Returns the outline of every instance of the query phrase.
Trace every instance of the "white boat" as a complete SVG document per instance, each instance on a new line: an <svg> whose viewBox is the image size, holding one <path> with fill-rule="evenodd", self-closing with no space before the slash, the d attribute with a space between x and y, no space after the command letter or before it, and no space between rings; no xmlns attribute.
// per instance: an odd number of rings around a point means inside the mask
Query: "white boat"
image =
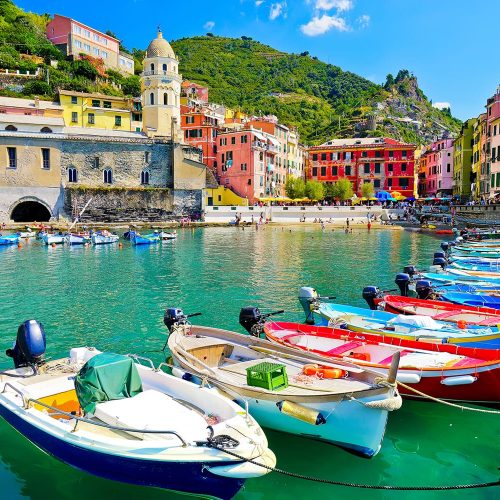
<svg viewBox="0 0 500 500"><path fill-rule="evenodd" d="M16 346L11 352L17 367L0 374L0 416L39 448L72 466L108 479L187 492L198 496L207 495L223 498L232 498L247 479L262 476L270 471L261 465L275 467L275 456L268 448L266 436L255 420L232 401L215 391L197 386L154 368L151 360L145 360L150 366L141 365L138 357L104 353L92 348L72 348L69 357L44 363L29 353L25 354L18 335ZM24 323L24 331L29 330L32 341L27 344L38 349L40 344L35 337L39 323L32 320ZM238 457L225 453L225 449L232 450Z"/></svg>
<svg viewBox="0 0 500 500"><path fill-rule="evenodd" d="M176 239L177 237L177 233L175 230L171 232L167 232L163 231L158 232L158 236L159 236L161 240L169 240Z"/></svg>
<svg viewBox="0 0 500 500"><path fill-rule="evenodd" d="M45 233L41 235L41 240L47 245L57 244L61 244L65 243L66 239L65 235L61 234L55 234Z"/></svg>
<svg viewBox="0 0 500 500"><path fill-rule="evenodd" d="M111 244L115 243L119 241L119 236L114 234L110 234L106 235L102 234L93 234L91 237L92 244L95 245Z"/></svg>
<svg viewBox="0 0 500 500"><path fill-rule="evenodd" d="M401 400L393 384L397 370L397 360L392 366L388 379L380 380L380 375L346 362L335 362L311 353L299 353L291 348L275 345L268 341L251 336L213 328L187 325L178 325L173 328L168 340L168 347L179 368L173 373L183 377L183 370L218 388L243 406L247 406L254 417L264 427L324 441L344 448L366 457L374 456L380 449L385 431L389 411L400 408ZM308 375L308 366L321 365L328 375L323 378ZM342 378L326 378L332 375ZM267 384L260 383L267 378Z"/></svg>
<svg viewBox="0 0 500 500"><path fill-rule="evenodd" d="M69 233L65 236L66 242L70 245L84 245L89 243L91 238L87 235L79 234Z"/></svg>

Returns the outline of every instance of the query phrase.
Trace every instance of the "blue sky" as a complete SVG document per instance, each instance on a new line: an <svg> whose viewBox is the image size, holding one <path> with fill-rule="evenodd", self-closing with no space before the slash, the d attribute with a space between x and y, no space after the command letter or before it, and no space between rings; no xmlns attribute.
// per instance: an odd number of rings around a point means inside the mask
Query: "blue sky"
<svg viewBox="0 0 500 500"><path fill-rule="evenodd" d="M236 37L246 35L284 51L297 53L307 51L321 59L380 83L384 81L387 74L406 67L418 77L420 87L433 102L450 103L454 115L463 120L483 112L485 103L500 83L500 67L498 63L498 36L495 21L499 14L500 0L353 0L182 0L87 0L83 2L70 2L62 0L15 0L20 7L34 12L66 15L103 31L110 29L119 36L127 47L145 48L155 34L156 26L160 24L166 38L171 39L203 34L208 31L218 35Z"/></svg>

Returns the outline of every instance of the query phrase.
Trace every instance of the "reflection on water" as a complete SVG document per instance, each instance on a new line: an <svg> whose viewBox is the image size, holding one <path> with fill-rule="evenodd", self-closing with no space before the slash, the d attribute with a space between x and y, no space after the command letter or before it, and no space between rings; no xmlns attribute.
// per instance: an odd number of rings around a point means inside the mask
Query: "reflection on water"
<svg viewBox="0 0 500 500"><path fill-rule="evenodd" d="M231 228L186 229L178 232L178 239L151 246L131 247L127 241L121 249L116 245L92 247L47 247L35 242L18 247L0 247L1 284L0 289L0 367L11 366L3 351L12 345L19 323L28 318L37 318L46 326L49 356L64 356L73 345L94 345L100 349L144 354L159 362L165 338L162 316L165 306L180 306L187 312L202 312L199 323L242 331L237 324L239 308L253 304L267 310L286 309L285 319L302 321L303 314L297 300L298 287L307 285L315 287L322 295L335 295L340 302L362 305L361 288L373 283L387 289L394 288L394 276L408 263L427 266L439 241L428 236L400 231L362 231L346 234L339 229L322 231L309 228L266 228L262 230ZM271 447L277 453L279 467L305 474L339 480L377 484L454 484L497 479L499 418L460 411L430 403L404 403L402 410L391 415L382 451L372 460L361 459L329 445L267 431ZM45 455L0 420L0 482L4 498L28 497L45 499L48 494L57 498L85 499L111 497L171 498L171 494L149 488L127 486L96 478L70 468ZM249 481L237 498L259 499L300 497L336 495L340 498L395 498L396 493L337 488L271 474L259 480ZM447 498L492 498L491 489L446 493ZM438 494L425 493L425 498L438 498Z"/></svg>

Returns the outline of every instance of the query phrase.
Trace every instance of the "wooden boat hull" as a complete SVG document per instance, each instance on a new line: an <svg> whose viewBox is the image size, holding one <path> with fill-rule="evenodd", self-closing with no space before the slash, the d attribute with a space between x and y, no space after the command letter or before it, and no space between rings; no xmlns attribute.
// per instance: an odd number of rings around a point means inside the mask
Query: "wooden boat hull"
<svg viewBox="0 0 500 500"><path fill-rule="evenodd" d="M364 333L360 334L332 328L280 322L268 322L265 327L265 332L268 339L274 342L326 356L332 359L343 359L375 370L387 377L388 365L355 358L354 356L363 353L365 357L383 357L398 349L405 360L405 354L417 354L417 364L419 355L426 356L430 359L428 366L411 367L411 362L406 366L401 361L397 380L425 394L444 400L488 404L500 404L500 350L487 350L401 340L393 337ZM438 367L432 365L432 357L443 353L464 357L450 366ZM421 399L426 398L400 385L399 392L408 398ZM331 352L332 348L337 354Z"/></svg>
<svg viewBox="0 0 500 500"><path fill-rule="evenodd" d="M243 381L220 378L202 367L196 360L192 360L183 348L186 344L182 333L174 330L168 341L169 349L177 365L189 373L196 375L196 381L203 380L219 388L244 407L248 404L251 415L264 427L327 442L338 446L365 457L373 457L380 449L385 431L388 415L387 409L365 406L371 402L380 402L394 399L394 393L386 387L362 386L357 392L354 383L349 394L316 391L310 388L296 391L287 389L272 391L249 386ZM264 340L223 330L201 327L192 327L192 338L201 339L207 336L221 340L226 340L237 346L253 346L252 348L272 349L278 363L286 363L286 356L296 356L296 350L289 348L276 346ZM317 425L308 421L304 421L295 414L287 414L279 409L286 401L300 406L301 412L315 412L324 417L325 422ZM322 360L319 356L307 354L311 362ZM354 364L343 365L348 370L355 370ZM290 381L297 376L291 371L288 375ZM287 371L293 367L287 364ZM178 375L182 376L182 369Z"/></svg>
<svg viewBox="0 0 500 500"><path fill-rule="evenodd" d="M115 243L119 241L119 237L116 235L105 236L101 235L92 235L91 240L93 245L98 245L111 244Z"/></svg>

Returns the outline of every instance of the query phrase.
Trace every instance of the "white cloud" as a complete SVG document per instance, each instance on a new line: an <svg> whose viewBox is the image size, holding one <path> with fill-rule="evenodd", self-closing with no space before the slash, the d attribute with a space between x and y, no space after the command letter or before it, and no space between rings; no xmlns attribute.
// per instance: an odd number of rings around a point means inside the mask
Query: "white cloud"
<svg viewBox="0 0 500 500"><path fill-rule="evenodd" d="M265 0L256 0L255 2L255 6L258 7L265 2L263 1Z"/></svg>
<svg viewBox="0 0 500 500"><path fill-rule="evenodd" d="M361 28L366 28L369 26L371 19L369 15L365 14L358 17L357 22Z"/></svg>
<svg viewBox="0 0 500 500"><path fill-rule="evenodd" d="M331 16L324 14L320 17L315 15L307 24L301 26L301 30L305 35L310 36L316 36L321 35L333 29L340 31L348 31L349 29L346 22L344 18L336 16Z"/></svg>
<svg viewBox="0 0 500 500"><path fill-rule="evenodd" d="M451 108L451 104L448 102L435 102L434 104L433 102L433 107L437 108L438 109L443 110L441 109Z"/></svg>
<svg viewBox="0 0 500 500"><path fill-rule="evenodd" d="M213 21L207 21L204 25L204 29L209 30L209 31L213 29L215 25L215 22Z"/></svg>
<svg viewBox="0 0 500 500"><path fill-rule="evenodd" d="M286 1L282 1L284 2L279 2L271 4L269 15L269 20L274 20L281 16L286 17L286 9L287 5Z"/></svg>
<svg viewBox="0 0 500 500"><path fill-rule="evenodd" d="M324 10L328 11L334 8L338 10L339 12L351 10L353 7L353 0L316 0L315 5L316 9L320 10Z"/></svg>

